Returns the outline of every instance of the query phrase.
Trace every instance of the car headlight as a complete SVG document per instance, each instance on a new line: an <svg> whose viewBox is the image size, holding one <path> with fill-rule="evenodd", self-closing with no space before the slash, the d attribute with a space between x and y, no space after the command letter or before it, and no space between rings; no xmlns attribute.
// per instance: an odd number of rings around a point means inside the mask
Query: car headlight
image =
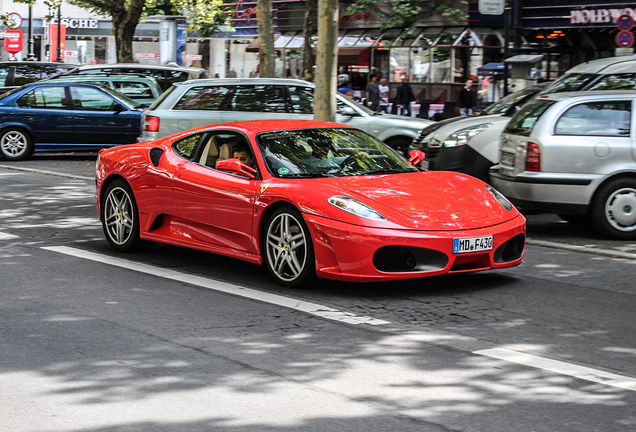
<svg viewBox="0 0 636 432"><path fill-rule="evenodd" d="M373 220L385 220L387 219L375 210L353 198L345 196L333 196L328 199L329 203L340 209L360 217Z"/></svg>
<svg viewBox="0 0 636 432"><path fill-rule="evenodd" d="M513 206L504 195L491 186L490 185L486 185L485 187L488 191L502 206L505 210L510 211L513 207Z"/></svg>
<svg viewBox="0 0 636 432"><path fill-rule="evenodd" d="M472 138L478 134L492 127L492 124L487 123L459 130L450 135L444 142L444 147L454 147L463 145L467 144L470 140Z"/></svg>

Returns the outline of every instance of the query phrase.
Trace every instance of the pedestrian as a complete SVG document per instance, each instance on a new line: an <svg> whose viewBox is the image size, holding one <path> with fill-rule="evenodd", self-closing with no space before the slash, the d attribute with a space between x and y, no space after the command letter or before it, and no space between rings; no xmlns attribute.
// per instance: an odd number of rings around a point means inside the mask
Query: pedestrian
<svg viewBox="0 0 636 432"><path fill-rule="evenodd" d="M379 89L380 95L380 111L384 113L388 114L390 113L389 108L389 88L387 84L387 79L383 77L380 81Z"/></svg>
<svg viewBox="0 0 636 432"><path fill-rule="evenodd" d="M411 108L411 102L416 100L415 96L409 83L409 77L405 74L402 79L401 85L400 83L397 88L396 98L396 102L400 107L400 115L405 115L410 117L412 113Z"/></svg>
<svg viewBox="0 0 636 432"><path fill-rule="evenodd" d="M471 115L473 112L473 88L472 90L473 81L472 79L468 79L463 87L459 91L457 101L460 111L461 116Z"/></svg>
<svg viewBox="0 0 636 432"><path fill-rule="evenodd" d="M380 100L380 91L375 76L372 76L370 81L367 85L365 89L366 93L367 106L372 110L376 112L379 110Z"/></svg>

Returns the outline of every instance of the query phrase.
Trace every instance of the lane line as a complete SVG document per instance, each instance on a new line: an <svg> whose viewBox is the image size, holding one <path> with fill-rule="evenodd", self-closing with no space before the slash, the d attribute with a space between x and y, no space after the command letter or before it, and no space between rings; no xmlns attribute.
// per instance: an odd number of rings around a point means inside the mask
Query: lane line
<svg viewBox="0 0 636 432"><path fill-rule="evenodd" d="M0 232L0 240L11 239L18 238L18 236L11 234Z"/></svg>
<svg viewBox="0 0 636 432"><path fill-rule="evenodd" d="M42 247L42 249L119 267L172 280L186 283L208 289L231 294L284 307L304 312L331 320L353 324L360 324L379 325L390 324L390 322L365 316L358 316L350 313L342 312L332 308L314 303L274 294L264 292L202 277L183 273L142 263L132 262L128 260L64 246L54 246L50 247Z"/></svg>
<svg viewBox="0 0 636 432"><path fill-rule="evenodd" d="M583 253L607 256L612 257L636 260L636 254L608 249L599 249L576 245L571 245L541 240L527 239L526 243L528 244L559 249Z"/></svg>
<svg viewBox="0 0 636 432"><path fill-rule="evenodd" d="M615 374L591 368L568 363L528 354L502 348L494 348L472 352L474 354L486 356L531 367L541 369L576 378L632 391L636 391L636 379Z"/></svg>
<svg viewBox="0 0 636 432"><path fill-rule="evenodd" d="M4 168L7 169L33 173L38 174L54 175L55 176L64 177L81 180L94 181L95 179L94 177L90 177L63 173L52 171L36 169L37 168L25 168L8 165L0 164L0 168Z"/></svg>

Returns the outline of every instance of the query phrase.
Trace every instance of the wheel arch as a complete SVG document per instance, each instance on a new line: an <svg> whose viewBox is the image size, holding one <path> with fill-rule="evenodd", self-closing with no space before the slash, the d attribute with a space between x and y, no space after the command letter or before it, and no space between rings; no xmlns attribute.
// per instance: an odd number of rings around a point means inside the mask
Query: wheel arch
<svg viewBox="0 0 636 432"><path fill-rule="evenodd" d="M621 172L617 172L606 178L597 186L592 195L590 201L588 205L588 213L590 213L594 202L595 202L598 197L600 190L607 184L618 179L629 179L636 180L636 171L623 171Z"/></svg>
<svg viewBox="0 0 636 432"><path fill-rule="evenodd" d="M110 184L119 179L125 182L130 186L130 183L122 176L118 174L112 174L104 180L100 187L98 199L99 210L98 214L101 221L102 215L102 208L103 196Z"/></svg>
<svg viewBox="0 0 636 432"><path fill-rule="evenodd" d="M283 207L289 206L294 208L302 214L302 211L292 202L280 199L269 204L262 214L258 226L258 252L265 260L264 247L263 249L265 230L265 226L273 213Z"/></svg>

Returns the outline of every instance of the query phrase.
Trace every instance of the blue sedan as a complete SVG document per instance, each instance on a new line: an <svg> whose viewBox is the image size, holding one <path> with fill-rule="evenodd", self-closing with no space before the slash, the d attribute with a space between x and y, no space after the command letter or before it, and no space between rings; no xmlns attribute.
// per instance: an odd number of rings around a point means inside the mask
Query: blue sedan
<svg viewBox="0 0 636 432"><path fill-rule="evenodd" d="M21 160L27 158L35 151L69 151L96 150L117 145L136 142L141 130L141 116L144 110L139 104L128 98L105 87L76 83L35 83L11 91L0 96L0 157L10 160Z"/></svg>

